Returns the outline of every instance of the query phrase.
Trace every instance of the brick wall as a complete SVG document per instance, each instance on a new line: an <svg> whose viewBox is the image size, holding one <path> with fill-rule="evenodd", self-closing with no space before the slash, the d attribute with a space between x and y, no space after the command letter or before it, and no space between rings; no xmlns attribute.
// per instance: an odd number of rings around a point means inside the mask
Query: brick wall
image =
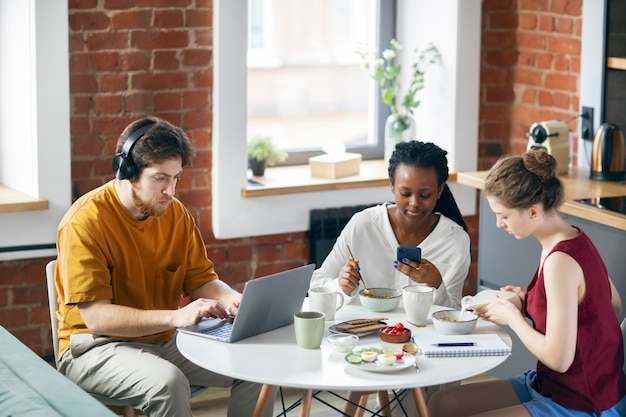
<svg viewBox="0 0 626 417"><path fill-rule="evenodd" d="M192 212L204 236L209 257L214 260L221 278L240 289L244 280L306 263L309 251L307 232L224 240L215 240L211 227L211 180L212 0L157 0L144 2L140 8L134 2L86 0L70 0L70 79L73 193L78 196L111 178L111 160L117 136L130 121L145 114L155 114L181 126L195 143L198 153L192 168L186 170L177 190L178 196ZM483 0L483 11L479 169L487 169L502 153L521 152L526 144L525 132L534 121L556 118L567 119L578 110L578 83L582 0ZM41 356L52 353L44 272L47 259L0 262L0 323ZM466 218L472 240L472 264L466 292L475 287L478 232L478 218Z"/></svg>

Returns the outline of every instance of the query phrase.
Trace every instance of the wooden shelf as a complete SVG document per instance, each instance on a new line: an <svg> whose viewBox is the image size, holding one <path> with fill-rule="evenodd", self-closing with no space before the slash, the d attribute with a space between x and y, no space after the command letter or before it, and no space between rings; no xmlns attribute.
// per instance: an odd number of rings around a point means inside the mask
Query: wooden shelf
<svg viewBox="0 0 626 417"><path fill-rule="evenodd" d="M241 196L246 198L290 194L298 193L371 187L390 186L386 162L382 160L370 160L361 162L359 174L352 176L336 179L324 179L311 177L309 165L278 167L265 169L265 177L251 177L252 180L257 181L260 185L248 185L241 190ZM449 173L448 183L456 181L456 173Z"/></svg>
<svg viewBox="0 0 626 417"><path fill-rule="evenodd" d="M622 70L626 70L626 58L622 57L609 57L607 60L607 68Z"/></svg>
<svg viewBox="0 0 626 417"><path fill-rule="evenodd" d="M564 187L565 201L559 210L563 213L624 231L626 231L626 215L577 202L576 199L621 196L626 195L626 181L598 181L589 179L589 171L585 169L573 169L567 174L559 175ZM483 190L487 171L458 173L458 183L473 187L479 190Z"/></svg>
<svg viewBox="0 0 626 417"><path fill-rule="evenodd" d="M2 185L0 185L0 213L15 212L34 210L43 210L48 208L48 200L35 198L32 197Z"/></svg>

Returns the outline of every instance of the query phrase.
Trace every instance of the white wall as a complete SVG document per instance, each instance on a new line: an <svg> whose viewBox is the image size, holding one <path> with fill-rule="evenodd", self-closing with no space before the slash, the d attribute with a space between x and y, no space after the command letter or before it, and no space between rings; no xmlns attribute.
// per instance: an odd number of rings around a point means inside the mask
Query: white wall
<svg viewBox="0 0 626 417"><path fill-rule="evenodd" d="M389 186L346 190L317 192L242 199L239 191L246 185L245 71L246 29L244 17L246 13L245 0L214 0L214 72L213 177L212 191L213 209L213 229L216 237L221 239L294 232L308 230L309 210L319 208L376 203L392 199ZM398 0L399 38L401 42L424 44L432 40L442 51L443 65L429 69L425 94L417 118L419 136L428 137L448 150L452 170L475 170L477 165L481 5L481 0L440 0L436 2L419 0ZM456 184L450 184L464 215L475 215L475 190Z"/></svg>
<svg viewBox="0 0 626 417"><path fill-rule="evenodd" d="M600 118L602 106L602 92L604 81L604 68L607 58L605 52L606 43L604 18L606 11L606 0L584 0L582 6L582 28L581 55L580 59L581 67L579 81L580 87L580 113L583 107L594 107L594 129L598 129L600 125ZM578 137L578 166L588 168L591 155L591 141L586 141ZM582 132L582 118L579 118L579 132Z"/></svg>
<svg viewBox="0 0 626 417"><path fill-rule="evenodd" d="M71 203L71 177L69 87L68 22L68 0L0 0L0 22L2 42L0 52L0 78L15 74L13 66L17 66L21 73L19 85L12 79L8 79L9 90L5 90L7 83L2 81L2 97L9 96L0 109L0 141L2 145L3 182L34 197L48 199L49 209L10 213L0 213L0 260L30 258L57 254L54 249L5 252L7 247L55 244L58 223ZM29 39L28 43L22 44L18 50L5 46L8 26L12 31L8 40ZM13 177L14 173L30 178L24 185ZM13 102L21 104L19 109L11 109ZM13 145L5 146L6 142L16 141L17 148ZM6 173L5 162L12 172Z"/></svg>

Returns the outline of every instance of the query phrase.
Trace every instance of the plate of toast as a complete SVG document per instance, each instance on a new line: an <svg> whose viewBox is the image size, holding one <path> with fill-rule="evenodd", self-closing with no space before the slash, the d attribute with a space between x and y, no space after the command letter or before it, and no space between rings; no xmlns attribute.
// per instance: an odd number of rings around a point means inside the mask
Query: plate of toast
<svg viewBox="0 0 626 417"><path fill-rule="evenodd" d="M333 333L348 334L354 334L360 336L364 336L376 333L382 328L387 327L387 323L383 320L387 320L386 316L377 318L370 318L354 319L342 322L329 327L329 332Z"/></svg>

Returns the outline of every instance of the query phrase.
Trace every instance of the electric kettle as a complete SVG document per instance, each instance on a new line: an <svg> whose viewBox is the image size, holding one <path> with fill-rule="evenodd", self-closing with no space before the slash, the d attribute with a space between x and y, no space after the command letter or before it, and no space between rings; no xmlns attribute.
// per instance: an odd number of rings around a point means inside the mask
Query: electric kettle
<svg viewBox="0 0 626 417"><path fill-rule="evenodd" d="M594 180L609 181L617 181L624 180L626 175L626 146L622 132L617 125L610 123L603 123L596 132L594 136L592 147L590 170L590 179Z"/></svg>

